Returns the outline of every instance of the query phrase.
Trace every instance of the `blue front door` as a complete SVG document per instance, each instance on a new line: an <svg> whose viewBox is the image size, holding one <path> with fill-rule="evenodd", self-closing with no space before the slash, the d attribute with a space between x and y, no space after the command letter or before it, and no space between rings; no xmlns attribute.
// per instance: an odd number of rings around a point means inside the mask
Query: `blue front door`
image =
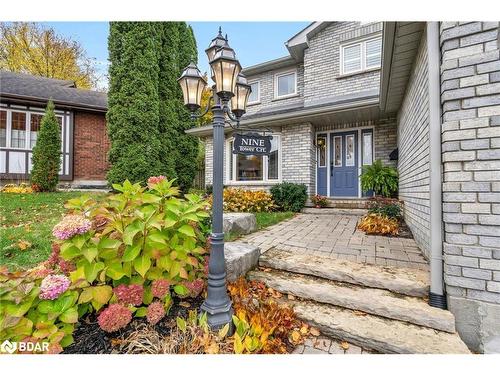
<svg viewBox="0 0 500 375"><path fill-rule="evenodd" d="M331 163L330 168L330 184L331 196L336 197L358 197L358 152L357 148L358 142L358 131L348 131L350 132L335 133L331 134L331 150L330 159Z"/></svg>

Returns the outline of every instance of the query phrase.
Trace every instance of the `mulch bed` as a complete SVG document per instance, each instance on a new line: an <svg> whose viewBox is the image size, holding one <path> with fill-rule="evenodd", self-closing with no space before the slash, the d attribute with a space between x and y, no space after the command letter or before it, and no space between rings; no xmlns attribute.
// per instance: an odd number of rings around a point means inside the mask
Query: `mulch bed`
<svg viewBox="0 0 500 375"><path fill-rule="evenodd" d="M405 238L412 239L414 238L409 228L405 222L403 221L405 220L401 220L400 223L398 236L394 236L397 238Z"/></svg>
<svg viewBox="0 0 500 375"><path fill-rule="evenodd" d="M75 330L73 336L75 342L64 349L63 354L101 354L120 353L118 344L121 338L129 335L135 331L139 325L146 323L146 318L134 318L132 322L126 327L116 332L108 333L102 330L97 323L97 315L94 313L83 318ZM176 327L176 317L187 318L189 310L199 309L204 299L202 295L195 298L180 299L177 297L173 297L173 304L168 315L155 325L154 328L160 335L168 335L172 329Z"/></svg>

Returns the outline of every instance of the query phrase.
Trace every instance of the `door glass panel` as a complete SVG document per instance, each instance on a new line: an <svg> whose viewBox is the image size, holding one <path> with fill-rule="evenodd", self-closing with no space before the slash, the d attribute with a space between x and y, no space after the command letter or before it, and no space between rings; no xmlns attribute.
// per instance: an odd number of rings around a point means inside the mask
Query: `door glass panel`
<svg viewBox="0 0 500 375"><path fill-rule="evenodd" d="M319 135L317 139L317 145L318 153L317 157L318 161L318 166L321 167L325 167L326 165L326 135Z"/></svg>
<svg viewBox="0 0 500 375"><path fill-rule="evenodd" d="M341 167L342 165L342 137L338 136L334 136L334 166L337 167Z"/></svg>
<svg viewBox="0 0 500 375"><path fill-rule="evenodd" d="M363 165L371 165L373 161L372 148L372 133L370 132L368 133L364 133L363 136Z"/></svg>
<svg viewBox="0 0 500 375"><path fill-rule="evenodd" d="M346 138L346 158L345 165L348 166L353 166L355 165L354 152L355 154L354 139L354 135L347 135Z"/></svg>

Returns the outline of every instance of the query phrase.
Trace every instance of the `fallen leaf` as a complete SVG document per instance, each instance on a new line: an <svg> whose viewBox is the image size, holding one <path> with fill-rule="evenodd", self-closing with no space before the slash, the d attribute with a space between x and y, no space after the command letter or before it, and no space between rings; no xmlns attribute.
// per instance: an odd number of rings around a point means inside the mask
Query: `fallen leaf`
<svg viewBox="0 0 500 375"><path fill-rule="evenodd" d="M190 303L183 301L182 301L178 304L183 307L188 308L191 306Z"/></svg>
<svg viewBox="0 0 500 375"><path fill-rule="evenodd" d="M302 325L302 327L300 329L300 333L303 335L307 335L309 331L309 327L306 325Z"/></svg>
<svg viewBox="0 0 500 375"><path fill-rule="evenodd" d="M356 310L354 310L354 315L359 316L363 316L367 315L367 313L362 311Z"/></svg>
<svg viewBox="0 0 500 375"><path fill-rule="evenodd" d="M300 343L302 339L302 337L299 331L294 330L291 334L289 338L290 343L296 345Z"/></svg>
<svg viewBox="0 0 500 375"><path fill-rule="evenodd" d="M288 294L287 297L289 300L295 300L296 299L295 296Z"/></svg>
<svg viewBox="0 0 500 375"><path fill-rule="evenodd" d="M31 247L33 245L29 242L24 240L19 240L17 244L18 248L23 251Z"/></svg>
<svg viewBox="0 0 500 375"><path fill-rule="evenodd" d="M320 332L317 328L313 327L311 327L310 330L310 334L317 337L318 336L320 336Z"/></svg>
<svg viewBox="0 0 500 375"><path fill-rule="evenodd" d="M345 341L342 341L340 344L341 348L345 350L348 350L349 348L349 343Z"/></svg>
<svg viewBox="0 0 500 375"><path fill-rule="evenodd" d="M219 346L216 342L212 342L207 348L206 351L207 354L218 354L219 352Z"/></svg>

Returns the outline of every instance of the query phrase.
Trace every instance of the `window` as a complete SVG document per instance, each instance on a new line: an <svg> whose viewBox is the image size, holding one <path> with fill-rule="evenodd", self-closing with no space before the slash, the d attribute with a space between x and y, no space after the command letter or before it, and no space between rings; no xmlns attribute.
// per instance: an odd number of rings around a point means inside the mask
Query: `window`
<svg viewBox="0 0 500 375"><path fill-rule="evenodd" d="M341 74L346 74L364 71L364 70L381 67L381 57L382 41L381 37L371 39L358 42L347 45L341 46Z"/></svg>
<svg viewBox="0 0 500 375"><path fill-rule="evenodd" d="M335 136L334 139L334 167L341 167L342 165L342 137L340 136Z"/></svg>
<svg viewBox="0 0 500 375"><path fill-rule="evenodd" d="M11 148L25 148L26 142L26 113L22 112L12 112L11 115L12 118L11 123Z"/></svg>
<svg viewBox="0 0 500 375"><path fill-rule="evenodd" d="M0 147L6 147L7 133L7 111L2 110L1 112L0 110Z"/></svg>
<svg viewBox="0 0 500 375"><path fill-rule="evenodd" d="M363 151L362 156L363 154L362 161L363 165L371 165L373 162L373 153L372 136L372 132L367 132L363 133L363 144L362 142Z"/></svg>
<svg viewBox="0 0 500 375"><path fill-rule="evenodd" d="M326 135L318 135L317 142L317 158L318 166L321 167L325 167L326 165Z"/></svg>
<svg viewBox="0 0 500 375"><path fill-rule="evenodd" d="M267 156L260 156L233 154L232 152L233 146L233 141L231 140L227 142L229 159L227 164L228 172L227 174L229 181L236 182L256 182L277 181L280 177L280 136L274 135L271 141L271 153Z"/></svg>
<svg viewBox="0 0 500 375"><path fill-rule="evenodd" d="M251 92L248 100L248 104L256 103L260 102L260 83L261 82L258 81L250 83L251 88Z"/></svg>
<svg viewBox="0 0 500 375"><path fill-rule="evenodd" d="M296 94L296 70L291 72L281 73L275 75L275 97L278 98L284 97L291 96Z"/></svg>
<svg viewBox="0 0 500 375"><path fill-rule="evenodd" d="M33 112L30 116L30 146L31 150L35 146L38 134L40 130L41 121L43 117L43 115L37 114L33 114Z"/></svg>

